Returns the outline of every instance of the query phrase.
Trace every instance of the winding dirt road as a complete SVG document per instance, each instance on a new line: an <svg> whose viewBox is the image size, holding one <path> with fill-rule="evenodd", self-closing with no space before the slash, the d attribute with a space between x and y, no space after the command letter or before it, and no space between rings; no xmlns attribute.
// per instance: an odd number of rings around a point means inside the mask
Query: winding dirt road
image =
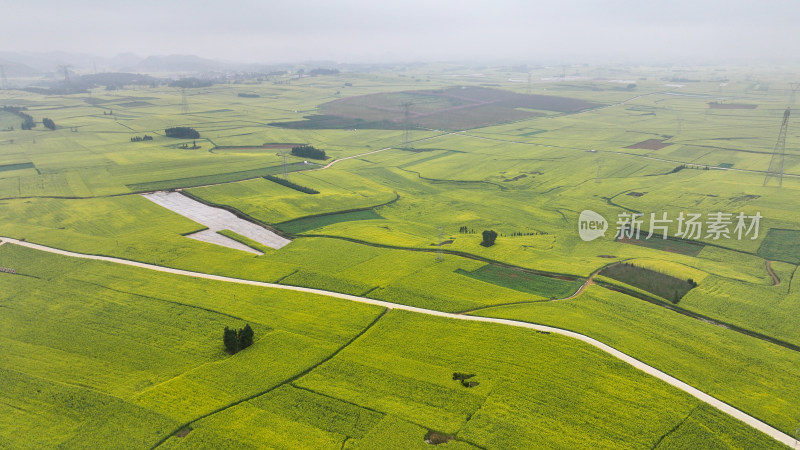
<svg viewBox="0 0 800 450"><path fill-rule="evenodd" d="M621 360L630 365L679 389L768 435L791 448L797 444L797 440L777 429L667 374L593 338L571 331L553 327L514 320L456 314L421 308L317 289L262 282L190 271L160 266L112 257L82 254L50 247L6 237L0 237L0 245L8 243L55 254L77 258L103 261L167 273L226 282L303 292L348 300L383 307L389 309L395 309L451 319L493 323L536 330L566 336L589 344Z"/></svg>
<svg viewBox="0 0 800 450"><path fill-rule="evenodd" d="M771 267L771 260L765 260L766 262L765 263L766 269L769 274L772 278L773 282L773 285L776 286L780 284L780 280L778 276L774 273Z"/></svg>

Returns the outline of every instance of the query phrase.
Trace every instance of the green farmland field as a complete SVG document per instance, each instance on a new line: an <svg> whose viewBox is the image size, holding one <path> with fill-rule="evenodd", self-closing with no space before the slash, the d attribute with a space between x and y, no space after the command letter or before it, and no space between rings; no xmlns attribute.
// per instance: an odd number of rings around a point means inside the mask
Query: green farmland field
<svg viewBox="0 0 800 450"><path fill-rule="evenodd" d="M502 66L474 69L444 63L310 76L273 75L185 89L189 112L183 111L181 90L164 85L92 89L91 93L52 95L12 89L2 90L1 105L24 106L37 123L51 117L59 127L19 130L19 117L0 111L0 235L64 250L290 287L314 288L437 311L517 320L571 330L599 340L792 436L800 419L800 276L800 157L796 118L790 118L781 182L767 176L794 74L789 68L695 67L686 83L668 82L676 73L663 67L620 67L612 73L601 67L572 67L576 77L553 77L553 67L531 67L526 75ZM453 320L301 292L213 281L52 254L5 242L0 251L0 448L431 448L424 437L448 440L441 448L781 448L780 444L732 417L578 340L504 325ZM156 191L177 191L292 238L278 250L224 227L218 232L264 253L258 255L186 237L207 228L140 195ZM241 328L247 323L255 330L255 344L231 356L221 342L224 327ZM584 241L578 220L587 209L608 222L604 234ZM314 145L330 157L318 165L283 153L295 145ZM192 127L201 135L195 141L164 136L170 127ZM263 178L277 176L320 193L310 195ZM619 239L631 219L639 227L639 239ZM473 388L453 379L453 372L472 374ZM480 245L487 229L498 233L493 246ZM710 107L714 104L753 104L754 108ZM699 228L689 230L689 216L697 217Z"/></svg>

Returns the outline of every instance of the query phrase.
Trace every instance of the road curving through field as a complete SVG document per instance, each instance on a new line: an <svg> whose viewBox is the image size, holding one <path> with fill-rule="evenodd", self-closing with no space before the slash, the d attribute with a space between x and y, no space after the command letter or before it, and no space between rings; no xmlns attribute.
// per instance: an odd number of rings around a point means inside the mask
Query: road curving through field
<svg viewBox="0 0 800 450"><path fill-rule="evenodd" d="M529 329L566 336L591 345L630 365L679 389L762 432L791 448L798 443L796 439L742 411L705 393L694 387L614 348L589 336L567 330L549 326L507 319L457 314L427 309L318 289L286 285L242 279L172 268L112 257L78 253L5 237L0 237L0 245L8 243L50 253L77 258L102 261L184 276L277 289L296 291L331 297L379 306L389 309L403 310L428 315L452 319L492 323Z"/></svg>

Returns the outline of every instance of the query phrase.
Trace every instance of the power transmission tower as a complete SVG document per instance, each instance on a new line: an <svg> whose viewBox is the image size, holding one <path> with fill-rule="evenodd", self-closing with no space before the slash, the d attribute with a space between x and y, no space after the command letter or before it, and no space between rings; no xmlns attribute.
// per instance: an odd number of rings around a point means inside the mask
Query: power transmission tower
<svg viewBox="0 0 800 450"><path fill-rule="evenodd" d="M182 88L181 91L182 98L181 103L181 112L185 114L189 112L189 108L188 101L186 93L185 88Z"/></svg>
<svg viewBox="0 0 800 450"><path fill-rule="evenodd" d="M438 247L436 261L441 263L444 259L442 250L443 244L443 233L444 231L442 226L437 226L438 240Z"/></svg>
<svg viewBox="0 0 800 450"><path fill-rule="evenodd" d="M777 177L778 181L778 186L781 187L784 168L784 164L785 144L790 114L790 109L788 106L784 113L781 127L777 141L774 148L769 168L764 180L763 186L766 186L772 177Z"/></svg>
<svg viewBox="0 0 800 450"><path fill-rule="evenodd" d="M800 87L800 83L790 83L791 90L790 105L794 105L796 98L796 92Z"/></svg>
<svg viewBox="0 0 800 450"><path fill-rule="evenodd" d="M404 122L403 145L404 149L408 150L413 148L410 137L411 123L411 116L410 109L413 104L414 103L408 102L402 104L403 109L404 113Z"/></svg>
<svg viewBox="0 0 800 450"><path fill-rule="evenodd" d="M8 89L8 82L5 71L5 67L6 66L0 65L0 89Z"/></svg>
<svg viewBox="0 0 800 450"><path fill-rule="evenodd" d="M531 93L532 78L532 74L530 71L528 74L527 81L527 85L526 94L530 95Z"/></svg>
<svg viewBox="0 0 800 450"><path fill-rule="evenodd" d="M602 179L602 159L598 158L597 163L597 174L595 180L596 183L601 183Z"/></svg>
<svg viewBox="0 0 800 450"><path fill-rule="evenodd" d="M284 151L278 153L278 155L282 157L283 163L282 162L283 174L283 178L288 181L288 176L287 161L288 155L289 154Z"/></svg>
<svg viewBox="0 0 800 450"><path fill-rule="evenodd" d="M66 87L70 84L69 75L69 69L72 66L68 65L59 65L59 70L63 72L64 76L64 83Z"/></svg>

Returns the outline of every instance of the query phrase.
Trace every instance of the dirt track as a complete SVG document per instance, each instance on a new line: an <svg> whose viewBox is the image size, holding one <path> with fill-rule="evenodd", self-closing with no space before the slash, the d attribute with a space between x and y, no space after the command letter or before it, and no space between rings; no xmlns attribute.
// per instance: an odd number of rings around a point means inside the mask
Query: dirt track
<svg viewBox="0 0 800 450"><path fill-rule="evenodd" d="M756 429L791 447L797 444L796 439L745 413L661 371L593 338L568 330L542 325L506 319L463 315L432 310L323 290L248 280L176 269L111 257L81 254L5 237L0 237L0 245L8 243L47 252L71 257L103 261L180 275L255 286L304 292L380 306L389 309L395 309L457 320L464 320L493 323L530 329L567 336L589 344L648 374L653 376L736 418Z"/></svg>
<svg viewBox="0 0 800 450"><path fill-rule="evenodd" d="M774 273L771 267L771 262L773 262L769 260L765 260L765 264L767 272L769 273L773 280L773 285L776 286L780 284L780 280L778 276Z"/></svg>

